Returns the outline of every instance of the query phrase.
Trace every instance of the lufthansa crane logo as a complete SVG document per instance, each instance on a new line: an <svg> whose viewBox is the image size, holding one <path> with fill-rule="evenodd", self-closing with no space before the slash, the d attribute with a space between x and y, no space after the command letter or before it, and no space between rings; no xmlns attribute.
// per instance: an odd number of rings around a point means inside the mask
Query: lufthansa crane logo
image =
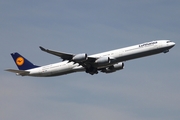
<svg viewBox="0 0 180 120"><path fill-rule="evenodd" d="M24 58L20 57L19 56L16 60L16 64L19 66L23 65L24 63Z"/></svg>

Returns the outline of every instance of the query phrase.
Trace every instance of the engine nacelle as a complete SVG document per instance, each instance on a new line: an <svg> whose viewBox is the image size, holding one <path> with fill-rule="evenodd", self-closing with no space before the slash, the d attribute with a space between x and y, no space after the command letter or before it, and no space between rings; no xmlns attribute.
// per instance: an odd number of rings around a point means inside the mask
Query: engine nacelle
<svg viewBox="0 0 180 120"><path fill-rule="evenodd" d="M87 60L87 54L85 53L81 53L83 54L78 54L73 57L72 60L77 62L81 62Z"/></svg>
<svg viewBox="0 0 180 120"><path fill-rule="evenodd" d="M108 57L102 57L98 59L94 62L98 64L104 64L102 65L110 63L110 58Z"/></svg>
<svg viewBox="0 0 180 120"><path fill-rule="evenodd" d="M105 73L110 73L114 72L118 70L120 70L124 68L124 63L122 62L115 64L114 65L107 68L105 68L101 71Z"/></svg>

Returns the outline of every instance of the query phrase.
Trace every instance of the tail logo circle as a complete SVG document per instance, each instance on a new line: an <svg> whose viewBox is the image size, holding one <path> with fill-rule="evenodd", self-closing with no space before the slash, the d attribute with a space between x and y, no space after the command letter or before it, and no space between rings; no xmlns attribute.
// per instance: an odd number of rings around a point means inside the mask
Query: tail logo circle
<svg viewBox="0 0 180 120"><path fill-rule="evenodd" d="M16 60L16 64L19 66L23 65L24 63L24 58L20 57L19 56Z"/></svg>

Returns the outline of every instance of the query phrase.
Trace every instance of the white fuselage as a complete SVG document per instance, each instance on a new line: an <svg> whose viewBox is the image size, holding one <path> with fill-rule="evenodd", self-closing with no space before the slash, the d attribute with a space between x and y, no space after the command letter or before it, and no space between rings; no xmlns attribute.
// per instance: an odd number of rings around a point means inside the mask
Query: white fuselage
<svg viewBox="0 0 180 120"><path fill-rule="evenodd" d="M114 64L125 61L138 58L156 54L164 52L168 52L170 48L172 48L175 44L176 43L169 41L171 40L156 40L158 41L153 41L136 45L119 49L114 50L97 54L91 55L89 57L99 58L102 57L107 57L114 58L116 61L113 63L108 64L110 65L104 66L98 66L99 68L103 67L107 67L113 64ZM85 68L77 63L67 61L63 61L63 62L56 63L40 67L32 69L26 70L30 72L28 75L29 76L40 76L38 77L54 76L61 75L75 72L84 71L85 71Z"/></svg>

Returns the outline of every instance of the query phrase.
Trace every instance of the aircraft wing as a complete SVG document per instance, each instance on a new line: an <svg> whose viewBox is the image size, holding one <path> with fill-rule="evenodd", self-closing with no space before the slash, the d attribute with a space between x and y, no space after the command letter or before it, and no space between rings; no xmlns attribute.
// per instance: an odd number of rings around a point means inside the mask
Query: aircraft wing
<svg viewBox="0 0 180 120"><path fill-rule="evenodd" d="M46 49L40 46L40 49L45 52L55 55L62 58L64 60L71 60L73 58L74 54L65 53L61 52L54 51L52 50Z"/></svg>
<svg viewBox="0 0 180 120"><path fill-rule="evenodd" d="M62 58L64 60L74 61L72 59L75 55L75 54L60 52L56 51L43 48L44 47L40 46L40 49L45 52L55 55ZM90 57L86 57L89 58L85 61L88 62L86 63L93 62L98 59L96 58ZM77 63L79 63L78 61Z"/></svg>
<svg viewBox="0 0 180 120"><path fill-rule="evenodd" d="M97 70L95 65L95 61L100 58L90 57L86 55L88 54L84 54L86 53L76 55L74 54L65 53L52 50L46 49L40 46L40 49L45 52L55 55L63 59L64 60L68 60L83 66L85 68L87 69L85 70L90 69L96 69L95 73L93 70L92 73L88 72L91 74L97 73ZM76 59L74 59L74 57L77 58L81 58L84 60L80 60L80 61Z"/></svg>
<svg viewBox="0 0 180 120"><path fill-rule="evenodd" d="M22 76L24 76L30 73L29 71L21 70L8 69L4 71L7 71L12 72Z"/></svg>

